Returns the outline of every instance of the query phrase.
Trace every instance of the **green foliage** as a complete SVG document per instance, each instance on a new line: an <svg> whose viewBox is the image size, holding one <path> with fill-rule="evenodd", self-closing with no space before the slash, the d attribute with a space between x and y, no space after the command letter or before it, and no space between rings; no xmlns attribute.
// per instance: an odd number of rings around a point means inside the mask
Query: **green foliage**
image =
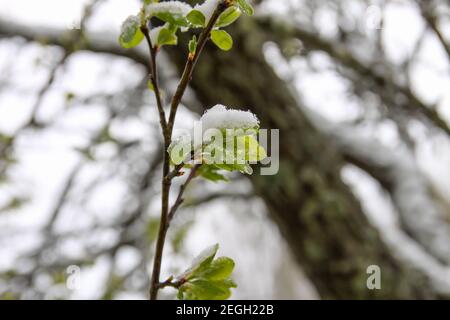
<svg viewBox="0 0 450 320"><path fill-rule="evenodd" d="M220 245L216 244L203 250L193 261L191 265L179 278L190 279L190 277L210 264L213 260L216 254L219 247L219 246Z"/></svg>
<svg viewBox="0 0 450 320"><path fill-rule="evenodd" d="M187 20L195 27L205 27L206 25L206 19L202 12L201 12L197 10L191 10L187 16Z"/></svg>
<svg viewBox="0 0 450 320"><path fill-rule="evenodd" d="M159 33L158 35L157 44L158 46L167 45L176 45L178 40L177 35L176 37L175 32L172 31L167 28L162 28Z"/></svg>
<svg viewBox="0 0 450 320"><path fill-rule="evenodd" d="M204 279L195 279L181 286L177 297L181 300L226 300L231 296L231 292L230 288L235 288L236 284L230 280L212 281Z"/></svg>
<svg viewBox="0 0 450 320"><path fill-rule="evenodd" d="M159 32L156 45L160 46L165 45L177 45L177 39L176 32L178 28L183 28L183 31L187 31L190 28L206 28L206 18L200 10L192 9L185 17L182 13L166 11L160 11L144 16L144 12L139 15L128 17L123 24L119 40L120 45L125 48L131 48L137 46L142 40L145 37L141 30L141 26L144 26L150 18L155 17L166 23L166 27ZM253 14L253 8L248 4L246 0L237 0L235 5L228 7L219 17L215 25L216 29L211 31L211 39L220 49L227 51L231 49L233 44L232 38L227 32L217 29L228 26L237 20L243 12L249 15ZM195 52L196 42L189 42L190 53ZM159 1L153 0L145 0L144 4L156 3Z"/></svg>
<svg viewBox="0 0 450 320"><path fill-rule="evenodd" d="M225 176L218 172L221 168L215 165L211 165L203 164L198 170L198 174L205 179L214 182L224 181L227 182L228 180Z"/></svg>
<svg viewBox="0 0 450 320"><path fill-rule="evenodd" d="M230 6L232 7L227 8L219 17L215 25L215 27L224 27L228 26L234 22L240 17L241 13L240 9L234 6Z"/></svg>
<svg viewBox="0 0 450 320"><path fill-rule="evenodd" d="M240 130L232 130L226 129L222 131L223 135L222 139L213 140L208 142L204 142L202 146L192 150L192 142L187 139L178 139L172 142L168 150L172 164L180 164L188 158L192 151L197 155L201 153L202 159L202 164L198 170L197 174L205 179L215 182L229 180L219 170L231 171L238 171L245 174L253 174L250 164L260 161L267 157L266 150L260 145L255 136L257 131L253 130L251 133ZM188 167L189 162L184 166Z"/></svg>
<svg viewBox="0 0 450 320"><path fill-rule="evenodd" d="M141 42L144 37L144 35L140 29L140 24L138 16L129 16L125 21L122 26L121 33L119 37L119 42L121 46L128 49L137 46Z"/></svg>
<svg viewBox="0 0 450 320"><path fill-rule="evenodd" d="M215 281L222 280L228 278L231 274L234 268L235 264L233 260L227 257L220 257L211 262L208 268L206 268L196 274L196 277L203 278Z"/></svg>
<svg viewBox="0 0 450 320"><path fill-rule="evenodd" d="M215 45L221 49L222 50L227 51L231 49L233 45L233 41L232 38L226 31L222 30L212 30L211 35L211 39Z"/></svg>
<svg viewBox="0 0 450 320"><path fill-rule="evenodd" d="M172 25L180 27L188 27L189 23L186 17L180 14L178 14L167 12L159 12L155 14L157 18Z"/></svg>
<svg viewBox="0 0 450 320"><path fill-rule="evenodd" d="M265 150L256 139L254 135L250 134L246 134L242 135L236 134L235 135L228 133L228 135L223 134L225 138L221 145L215 141L205 146L204 151L205 162L208 164L227 171L238 171L245 174L252 174L253 171L249 163L255 163L264 159L267 155Z"/></svg>
<svg viewBox="0 0 450 320"><path fill-rule="evenodd" d="M239 7L246 15L251 16L254 14L254 10L252 6L249 4L247 0L237 0L237 3Z"/></svg>
<svg viewBox="0 0 450 320"><path fill-rule="evenodd" d="M245 152L245 160L251 162L255 162L260 161L266 158L267 154L265 150L259 143L253 135L247 135L243 137L245 147L243 152Z"/></svg>
<svg viewBox="0 0 450 320"><path fill-rule="evenodd" d="M191 267L180 276L178 278L185 281L179 288L178 297L181 300L223 300L228 299L231 295L231 288L238 287L230 278L235 265L234 261L227 257L214 258L218 249L218 244L217 244L203 251L194 261Z"/></svg>
<svg viewBox="0 0 450 320"><path fill-rule="evenodd" d="M190 54L194 54L196 53L197 43L197 37L194 35L191 40L190 40L188 45L189 51Z"/></svg>
<svg viewBox="0 0 450 320"><path fill-rule="evenodd" d="M246 174L251 175L253 172L253 170L249 164L245 163L243 164L235 163L233 164L217 164L216 166L221 169L232 172L234 171L238 171L244 174Z"/></svg>

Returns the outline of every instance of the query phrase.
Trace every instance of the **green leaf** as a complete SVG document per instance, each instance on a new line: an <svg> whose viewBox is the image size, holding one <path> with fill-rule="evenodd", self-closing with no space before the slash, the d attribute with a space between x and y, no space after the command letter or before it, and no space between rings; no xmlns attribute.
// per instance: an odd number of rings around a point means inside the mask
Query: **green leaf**
<svg viewBox="0 0 450 320"><path fill-rule="evenodd" d="M198 170L199 175L205 179L209 180L213 182L223 181L227 182L228 180L225 176L217 172L221 169L217 167L218 166L203 164Z"/></svg>
<svg viewBox="0 0 450 320"><path fill-rule="evenodd" d="M254 136L250 135L246 136L245 137L245 159L246 161L255 162L260 161L267 157L267 155L265 149L259 145L259 143L255 138Z"/></svg>
<svg viewBox="0 0 450 320"><path fill-rule="evenodd" d="M124 22L121 29L121 33L119 37L119 42L121 46L128 49L136 46L143 40L144 36L140 29L140 23L138 17L134 16L129 16Z"/></svg>
<svg viewBox="0 0 450 320"><path fill-rule="evenodd" d="M188 290L185 290L189 293L187 297L190 300L226 300L231 296L231 292L227 283L223 281L209 281L205 279L196 279L189 283Z"/></svg>
<svg viewBox="0 0 450 320"><path fill-rule="evenodd" d="M233 41L232 38L226 31L222 30L213 30L211 33L211 38L214 44L222 50L227 51L231 49L233 45Z"/></svg>
<svg viewBox="0 0 450 320"><path fill-rule="evenodd" d="M188 44L189 49L189 53L194 54L195 54L197 46L197 39L195 35L194 35L192 39L189 42L189 46Z"/></svg>
<svg viewBox="0 0 450 320"><path fill-rule="evenodd" d="M237 286L234 281L229 278L221 280L214 280L202 278L197 278L189 281L183 284L179 289L178 295L178 299L183 300L224 300L228 299L231 295L231 288L236 288Z"/></svg>
<svg viewBox="0 0 450 320"><path fill-rule="evenodd" d="M188 20L183 16L179 14L175 14L168 12L159 12L154 16L161 20L165 22L167 22L173 25L181 27L188 27L189 25Z"/></svg>
<svg viewBox="0 0 450 320"><path fill-rule="evenodd" d="M197 277L206 279L214 281L227 279L231 274L234 268L235 264L233 260L227 257L220 257L215 259L212 263L201 272L196 274Z"/></svg>
<svg viewBox="0 0 450 320"><path fill-rule="evenodd" d="M223 280L223 283L227 285L230 288L235 288L239 287L237 285L232 279L228 278L228 279Z"/></svg>
<svg viewBox="0 0 450 320"><path fill-rule="evenodd" d="M193 277L193 276L196 272L200 272L202 270L211 263L220 245L216 244L212 246L207 248L200 253L193 261L190 267L180 276L177 278L184 278L188 279Z"/></svg>
<svg viewBox="0 0 450 320"><path fill-rule="evenodd" d="M246 163L242 164L235 163L233 164L216 164L216 166L224 170L231 171L238 171L245 174L251 175L253 172L253 171L249 164Z"/></svg>
<svg viewBox="0 0 450 320"><path fill-rule="evenodd" d="M169 30L165 28L164 28L160 30L157 41L157 45L161 46L164 45L176 45L178 40L177 36L172 32Z"/></svg>
<svg viewBox="0 0 450 320"><path fill-rule="evenodd" d="M248 0L237 0L238 5L239 7L246 15L251 16L254 14L254 10L252 6L246 1Z"/></svg>
<svg viewBox="0 0 450 320"><path fill-rule="evenodd" d="M179 27L180 26L178 26L174 24L166 23L165 26L168 30L174 34L176 33Z"/></svg>
<svg viewBox="0 0 450 320"><path fill-rule="evenodd" d="M215 25L217 27L224 27L229 25L236 21L240 16L241 12L238 7L232 6L228 8L219 16L219 17Z"/></svg>
<svg viewBox="0 0 450 320"><path fill-rule="evenodd" d="M193 10L189 12L186 17L189 22L193 25L197 27L205 27L206 25L206 19L202 12L201 12L198 10Z"/></svg>
<svg viewBox="0 0 450 320"><path fill-rule="evenodd" d="M179 300L183 300L184 298L184 291L185 291L182 285L179 289L178 294L177 292L177 297Z"/></svg>

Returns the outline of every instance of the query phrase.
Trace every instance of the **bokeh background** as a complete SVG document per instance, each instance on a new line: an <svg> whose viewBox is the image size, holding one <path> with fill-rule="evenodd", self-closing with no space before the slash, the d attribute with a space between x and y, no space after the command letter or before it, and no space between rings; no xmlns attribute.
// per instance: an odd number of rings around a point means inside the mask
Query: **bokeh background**
<svg viewBox="0 0 450 320"><path fill-rule="evenodd" d="M221 245L219 253L236 260L235 279L239 286L232 295L234 299L449 298L450 286L450 2L446 0L266 0L254 1L256 16L241 18L229 31L234 37L234 48L227 54L208 44L176 120L176 129L188 128L208 108L218 103L255 112L260 117L263 128L280 129L280 172L274 176L232 176L228 184L195 181L187 191L187 197L170 230L162 270L162 278L180 272L201 249L217 242ZM153 93L147 89L147 49L143 44L132 50L119 49L117 39L122 21L139 10L141 1L103 0L0 0L0 299L147 299L151 259L158 226L161 165L161 141ZM179 46L167 49L158 57L165 102L172 95L187 53L187 36L181 36ZM368 266L380 266L382 289L370 290L366 285ZM174 299L174 290L164 289L160 298Z"/></svg>

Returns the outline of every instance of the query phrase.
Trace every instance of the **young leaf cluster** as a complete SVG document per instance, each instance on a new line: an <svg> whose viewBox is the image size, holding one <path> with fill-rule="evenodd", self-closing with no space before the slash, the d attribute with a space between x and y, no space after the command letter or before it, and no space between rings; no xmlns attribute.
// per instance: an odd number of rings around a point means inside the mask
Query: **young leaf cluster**
<svg viewBox="0 0 450 320"><path fill-rule="evenodd" d="M211 31L210 36L213 43L219 48L225 51L231 50L233 44L233 40L230 34L221 29L232 24L240 17L242 12L248 15L253 15L253 9L247 0L206 0L203 4L197 5L193 8L189 5L183 2L177 1L159 2L159 1L146 0L143 10L137 15L129 16L122 25L119 41L121 46L128 49L137 46L145 37L140 28L147 27L151 18L155 18L165 23L163 26L150 29L150 36L153 47L160 47L166 45L176 45L178 42L177 31L185 32L191 29L206 28L214 10L222 2L227 8L220 14ZM194 38L189 44L189 52L194 54L196 46Z"/></svg>
<svg viewBox="0 0 450 320"><path fill-rule="evenodd" d="M234 261L227 257L221 257L214 259L219 247L217 243L202 252L193 262L190 268L189 268L177 278L183 283L178 289L178 298L181 300L223 300L228 299L231 295L231 288L236 288L237 286L230 277L235 265Z"/></svg>

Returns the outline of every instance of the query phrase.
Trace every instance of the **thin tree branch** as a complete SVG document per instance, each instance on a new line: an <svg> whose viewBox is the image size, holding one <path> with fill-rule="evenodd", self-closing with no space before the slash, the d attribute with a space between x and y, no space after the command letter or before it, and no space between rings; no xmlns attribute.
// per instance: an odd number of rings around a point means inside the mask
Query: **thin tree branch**
<svg viewBox="0 0 450 320"><path fill-rule="evenodd" d="M173 178L170 174L170 160L167 152L170 144L177 110L183 96L192 76L194 68L216 22L221 13L230 5L227 0L223 0L218 5L211 17L207 25L200 35L195 54L189 54L183 73L176 91L172 99L171 104L169 118L167 124L167 128L164 133L165 140L164 150L161 207L161 220L156 245L150 289L150 300L156 300L159 288L161 266L165 240L170 221L181 202L181 197L184 190L180 191L181 194L169 212L169 197L171 182ZM194 176L196 170L195 167L191 170L191 174L188 178L188 184ZM150 51L152 51L151 42L147 32L147 41L150 47ZM151 63L154 64L154 56ZM156 71L156 65L152 68Z"/></svg>
<svg viewBox="0 0 450 320"><path fill-rule="evenodd" d="M197 164L192 168L190 173L183 185L181 186L177 197L174 204L173 205L170 210L168 216L168 222L170 223L174 216L177 210L183 202L184 201L183 197L184 193L185 192L187 187L195 176L196 176L197 171L201 165ZM169 226L168 224L167 227Z"/></svg>
<svg viewBox="0 0 450 320"><path fill-rule="evenodd" d="M152 84L155 94L162 132L164 139L168 140L167 130L167 126L166 117L160 93L156 62L157 48L152 45L151 39L149 35L149 31L147 26L142 26L141 29L146 39L149 48L150 58L149 68L151 72L150 75L150 80Z"/></svg>

